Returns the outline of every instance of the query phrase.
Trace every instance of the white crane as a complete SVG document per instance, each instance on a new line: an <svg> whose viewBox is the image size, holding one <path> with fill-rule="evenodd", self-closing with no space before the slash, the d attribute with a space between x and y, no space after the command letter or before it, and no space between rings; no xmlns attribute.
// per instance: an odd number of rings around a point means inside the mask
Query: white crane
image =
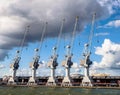
<svg viewBox="0 0 120 95"><path fill-rule="evenodd" d="M12 73L12 77L10 77L9 81L8 79L8 84L13 85L17 83L17 81L16 74L19 67L19 64L21 59L21 55L23 48L26 37L28 32L29 32L29 27L31 26L27 26L27 28L24 34L22 41L21 41L19 50L16 51L16 55L14 59L13 60L12 65L11 63L10 68L14 71Z"/></svg>
<svg viewBox="0 0 120 95"><path fill-rule="evenodd" d="M94 32L94 28L95 18L96 14L93 14L92 25L91 24L91 29L89 37L89 40L87 44L86 43L84 47L85 49L83 54L84 58L84 59L80 61L80 65L84 67L84 76L82 82L82 86L94 86L92 84L92 80L89 75L89 70L90 66L92 63L92 61L90 59L91 50L92 46L92 40Z"/></svg>
<svg viewBox="0 0 120 95"><path fill-rule="evenodd" d="M48 66L51 70L51 74L48 80L46 85L51 86L56 86L56 83L57 81L55 77L55 70L58 65L57 58L58 58L57 49L58 49L61 36L63 30L63 26L65 21L65 19L63 19L60 29L58 37L58 40L56 44L53 48L53 55L51 57L49 63L48 61Z"/></svg>
<svg viewBox="0 0 120 95"><path fill-rule="evenodd" d="M65 76L62 82L61 86L71 86L72 85L70 75L70 69L73 64L72 59L71 61L73 54L72 53L72 49L74 41L74 38L77 27L79 17L77 16L75 20L75 23L74 28L72 34L73 32L72 37L70 44L66 46L67 52L66 56L65 54L65 59L62 63L62 66L66 67L65 68L65 73L66 71Z"/></svg>
<svg viewBox="0 0 120 95"><path fill-rule="evenodd" d="M42 46L43 38L44 40L44 35L46 31L47 25L49 23L46 22L43 29L40 42L38 48L35 49L35 55L34 55L32 63L30 63L30 67L32 71L32 75L29 80L28 83L28 85L37 85L36 76L36 70L38 69L39 65L40 55L39 54Z"/></svg>

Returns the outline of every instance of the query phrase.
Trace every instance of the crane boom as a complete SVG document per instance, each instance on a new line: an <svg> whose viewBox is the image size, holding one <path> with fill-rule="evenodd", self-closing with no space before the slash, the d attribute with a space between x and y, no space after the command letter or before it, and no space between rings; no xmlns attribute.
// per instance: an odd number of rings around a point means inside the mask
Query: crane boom
<svg viewBox="0 0 120 95"><path fill-rule="evenodd" d="M46 22L43 29L40 41L39 40L39 45L38 46L39 52L40 52L42 45L45 33L47 28L48 22Z"/></svg>
<svg viewBox="0 0 120 95"><path fill-rule="evenodd" d="M64 18L62 21L62 22L59 33L58 38L56 45L56 48L60 47L59 46L60 40L62 33L65 20Z"/></svg>
<svg viewBox="0 0 120 95"><path fill-rule="evenodd" d="M70 43L71 49L71 53L72 51L73 46L74 42L74 39L77 27L79 18L77 15L75 22L74 28L72 34L72 38Z"/></svg>
<svg viewBox="0 0 120 95"><path fill-rule="evenodd" d="M94 30L95 22L96 13L93 14L93 15L91 28L89 38L88 43L84 46L86 47L85 52L87 53L91 53L92 43L92 39L94 34Z"/></svg>
<svg viewBox="0 0 120 95"><path fill-rule="evenodd" d="M29 24L26 28L25 32L24 33L22 41L21 39L20 47L19 51L22 53L23 48L25 40L26 40L27 33L30 31L30 27Z"/></svg>
<svg viewBox="0 0 120 95"><path fill-rule="evenodd" d="M79 18L78 15L75 20L74 28L72 34L72 38L69 44L69 45L66 46L67 50L67 55L71 55L72 49L73 49L74 39L77 27Z"/></svg>
<svg viewBox="0 0 120 95"><path fill-rule="evenodd" d="M36 70L37 70L39 66L40 54L39 53L41 49L44 37L45 31L46 33L47 24L49 23L46 22L43 28L43 29L40 41L39 42L38 46L35 50L35 54L33 58L33 62L31 64L30 62L30 67L32 70L32 75L29 80L28 83L28 85L37 85L36 78Z"/></svg>
<svg viewBox="0 0 120 95"><path fill-rule="evenodd" d="M47 25L49 23L46 22L43 29L40 41L39 40L38 48L35 49L35 54L33 60L34 61L30 64L30 68L36 68L37 69L39 65L39 63L38 65L40 57L39 53L41 49L43 40L44 39L44 35L46 31Z"/></svg>
<svg viewBox="0 0 120 95"><path fill-rule="evenodd" d="M21 41L19 50L16 51L16 55L14 59L14 64L13 62L14 65L19 64L19 62L21 58L20 56L22 52L24 44L27 34L29 31L30 26L27 26L27 28L25 32L24 31L23 39Z"/></svg>

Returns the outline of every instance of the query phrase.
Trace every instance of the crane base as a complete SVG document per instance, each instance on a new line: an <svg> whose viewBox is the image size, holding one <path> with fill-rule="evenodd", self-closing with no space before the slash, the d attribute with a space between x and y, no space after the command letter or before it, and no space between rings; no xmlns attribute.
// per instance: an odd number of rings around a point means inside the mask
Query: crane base
<svg viewBox="0 0 120 95"><path fill-rule="evenodd" d="M72 86L71 79L68 77L64 77L64 78L62 82L61 86Z"/></svg>
<svg viewBox="0 0 120 95"><path fill-rule="evenodd" d="M16 85L16 83L13 77L9 77L11 78L9 79L7 84L10 85Z"/></svg>
<svg viewBox="0 0 120 95"><path fill-rule="evenodd" d="M83 77L82 84L81 86L86 87L92 87L93 86L92 81L88 76L84 76L86 77Z"/></svg>
<svg viewBox="0 0 120 95"><path fill-rule="evenodd" d="M56 86L57 84L56 83L56 79L53 77L49 77L49 78L46 85L49 86Z"/></svg>
<svg viewBox="0 0 120 95"><path fill-rule="evenodd" d="M37 84L34 78L32 77L31 76L27 84L28 85L37 85Z"/></svg>

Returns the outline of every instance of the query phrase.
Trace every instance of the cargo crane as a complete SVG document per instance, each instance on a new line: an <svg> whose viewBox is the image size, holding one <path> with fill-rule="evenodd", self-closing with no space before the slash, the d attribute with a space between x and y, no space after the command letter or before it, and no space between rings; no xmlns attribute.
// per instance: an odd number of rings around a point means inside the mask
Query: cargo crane
<svg viewBox="0 0 120 95"><path fill-rule="evenodd" d="M42 46L43 38L44 40L44 35L46 31L47 25L49 23L46 22L43 29L41 37L38 48L35 49L35 55L34 55L32 63L30 63L30 67L32 71L32 75L29 80L28 83L28 85L37 85L36 76L36 70L38 69L39 65L40 55L39 54Z"/></svg>
<svg viewBox="0 0 120 95"><path fill-rule="evenodd" d="M96 14L97 13L93 14L92 22L91 29L89 37L89 39L88 43L84 45L85 50L84 51L83 55L84 59L80 61L80 65L84 67L84 76L82 82L82 86L90 86L88 87L93 86L92 81L92 80L89 75L89 70L90 66L92 63L92 61L90 59L92 44L92 40L94 32L94 26Z"/></svg>
<svg viewBox="0 0 120 95"><path fill-rule="evenodd" d="M62 63L62 66L66 67L65 68L65 73L66 71L65 76L62 82L61 86L72 86L72 85L71 81L72 83L70 76L70 69L73 64L72 60L71 60L73 55L72 52L72 47L74 42L74 38L77 27L79 17L77 15L75 22L74 28L72 34L72 38L70 44L66 46L67 52L66 56L65 54L65 59Z"/></svg>
<svg viewBox="0 0 120 95"><path fill-rule="evenodd" d="M20 44L20 48L16 51L16 55L14 59L13 60L12 64L10 66L11 69L13 70L12 75L9 79L8 81L8 85L13 85L17 84L17 81L16 74L19 67L20 59L21 61L21 56L24 44L27 34L29 31L29 27L31 26L27 26L27 28L25 32L22 40Z"/></svg>
<svg viewBox="0 0 120 95"><path fill-rule="evenodd" d="M60 29L58 37L58 40L56 44L53 48L53 53L51 57L49 63L48 61L48 66L51 70L51 74L48 80L46 85L49 86L56 86L56 83L57 81L55 77L55 70L58 65L57 58L58 58L57 49L58 49L61 36L63 30L63 26L65 21L65 19L63 19Z"/></svg>

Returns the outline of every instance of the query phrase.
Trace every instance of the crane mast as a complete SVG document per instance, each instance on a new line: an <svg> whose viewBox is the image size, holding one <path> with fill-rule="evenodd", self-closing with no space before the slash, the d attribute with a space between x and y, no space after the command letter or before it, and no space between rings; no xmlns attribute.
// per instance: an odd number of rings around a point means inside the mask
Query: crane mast
<svg viewBox="0 0 120 95"><path fill-rule="evenodd" d="M12 75L8 81L8 86L9 84L12 85L16 84L17 81L16 74L19 67L19 64L21 59L21 55L23 48L26 37L28 32L29 32L29 27L31 26L27 26L27 28L24 34L22 41L21 41L19 50L16 51L16 55L14 59L13 60L12 64L10 66L11 69L13 70Z"/></svg>
<svg viewBox="0 0 120 95"><path fill-rule="evenodd" d="M91 29L89 37L89 39L88 43L84 45L85 50L83 54L84 58L84 59L80 61L82 67L83 65L84 69L84 76L82 82L82 86L94 86L92 84L92 80L89 75L89 70L90 66L92 63L92 61L90 59L91 50L92 46L92 40L94 32L94 26L96 13L94 14L93 15Z"/></svg>

